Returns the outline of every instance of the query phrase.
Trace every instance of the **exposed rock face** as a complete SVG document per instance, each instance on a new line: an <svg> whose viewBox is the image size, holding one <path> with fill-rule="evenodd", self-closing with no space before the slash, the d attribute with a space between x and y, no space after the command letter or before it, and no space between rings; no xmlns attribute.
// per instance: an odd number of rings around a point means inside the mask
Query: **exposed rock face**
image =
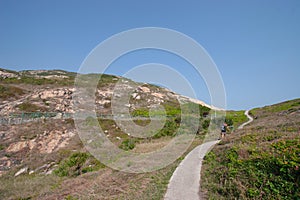
<svg viewBox="0 0 300 200"><path fill-rule="evenodd" d="M20 141L15 143L14 143L9 146L6 150L8 152L17 152L25 148L26 146L27 148L29 144L28 143L30 142L26 141Z"/></svg>
<svg viewBox="0 0 300 200"><path fill-rule="evenodd" d="M40 109L45 111L45 110L49 112L60 112L73 113L72 105L73 105L72 99L72 95L74 91L74 88L57 88L53 89L45 89L34 91L28 95L22 97L22 98L12 102L8 102L0 106L1 110L0 111L0 115L7 115L11 113L22 112L19 108L20 105L25 102L30 102L30 104L37 105L35 106L42 108Z"/></svg>
<svg viewBox="0 0 300 200"><path fill-rule="evenodd" d="M32 97L33 99L38 98L43 99L54 98L58 98L71 99L71 96L74 91L74 89L72 88L58 88L56 89L51 89L40 91L32 95Z"/></svg>
<svg viewBox="0 0 300 200"><path fill-rule="evenodd" d="M139 90L145 93L149 93L150 91L151 90L147 87L139 86L141 87L138 87Z"/></svg>
<svg viewBox="0 0 300 200"><path fill-rule="evenodd" d="M75 133L72 131L64 131L54 130L48 133L46 132L33 139L25 141L20 141L10 144L6 150L8 152L17 152L21 151L26 148L30 148L28 149L31 150L35 148L41 153L50 153L66 146L71 137L75 136Z"/></svg>
<svg viewBox="0 0 300 200"><path fill-rule="evenodd" d="M8 72L3 70L0 70L0 78L6 79L7 78L13 78L18 77L18 75L13 73Z"/></svg>

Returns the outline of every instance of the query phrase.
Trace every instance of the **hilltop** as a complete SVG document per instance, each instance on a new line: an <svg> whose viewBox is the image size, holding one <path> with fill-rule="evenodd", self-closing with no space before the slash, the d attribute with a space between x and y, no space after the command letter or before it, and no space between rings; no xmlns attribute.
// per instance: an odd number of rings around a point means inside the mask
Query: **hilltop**
<svg viewBox="0 0 300 200"><path fill-rule="evenodd" d="M68 72L60 70L29 70L17 72L15 71L0 69L0 89L1 93L0 98L0 115L4 115L9 113L32 112L63 112L74 113L71 99L74 91L74 81L77 73ZM170 90L146 83L136 83L133 81L117 76L103 74L97 88L95 105L99 114L108 114L110 113L109 109L115 85L119 83L120 87L117 91L133 87L137 87L135 91L132 94L131 104L126 106L133 110L141 107L148 108L156 104L164 104L177 105L181 102L198 104L204 107L210 108L210 106L201 101L180 95L176 94ZM122 94L113 94L116 96L121 97Z"/></svg>

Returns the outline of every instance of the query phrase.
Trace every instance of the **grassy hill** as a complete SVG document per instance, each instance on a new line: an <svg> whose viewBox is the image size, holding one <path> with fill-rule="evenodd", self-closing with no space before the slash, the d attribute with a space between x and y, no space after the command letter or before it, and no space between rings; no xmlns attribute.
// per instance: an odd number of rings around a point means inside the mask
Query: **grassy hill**
<svg viewBox="0 0 300 200"><path fill-rule="evenodd" d="M250 111L251 115L255 118L253 122L241 130L236 130L220 143L206 156L202 172L202 192L206 199L300 199L300 99L296 99L278 104L254 109Z"/></svg>
<svg viewBox="0 0 300 200"><path fill-rule="evenodd" d="M72 118L65 118L57 117L55 113L72 113L72 96L75 74L58 70L48 71L42 70L17 72L0 69L0 106L0 117L13 116L35 116L34 120L18 124L0 124L0 199L162 199L166 190L168 182L173 172L183 157L166 167L160 170L143 174L130 174L117 171L105 166L97 160L85 149L78 135ZM185 110L189 110L189 117L195 117L196 108L200 110L200 120L194 126L200 123L200 127L193 143L186 154L197 145L201 143L208 127L203 125L209 123L209 114L210 108L190 102L188 99L163 88L149 84L142 84L133 91L128 104L123 106L124 108L128 106L131 116L137 118L133 121L140 126L148 125L151 105L158 104L164 107L168 116L165 125L161 130L151 137L143 139L136 139L123 132L112 119L99 117L98 121L110 141L123 150L135 152L152 152L165 146L170 142L179 126L181 121L181 112L180 101ZM103 75L102 80L97 87L95 104L97 115L111 115L111 101L115 84L119 81L124 88L136 83L130 80L110 75ZM50 113L56 117L41 118L41 113ZM157 111L150 113L159 116L163 112ZM187 133L191 127L185 127ZM118 92L118 99L123 95Z"/></svg>

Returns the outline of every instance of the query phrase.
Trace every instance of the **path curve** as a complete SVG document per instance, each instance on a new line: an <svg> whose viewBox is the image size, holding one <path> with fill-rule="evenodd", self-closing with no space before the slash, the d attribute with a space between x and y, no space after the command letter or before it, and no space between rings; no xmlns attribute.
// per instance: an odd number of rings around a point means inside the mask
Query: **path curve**
<svg viewBox="0 0 300 200"><path fill-rule="evenodd" d="M164 200L199 200L200 198L199 194L200 188L200 181L201 177L200 177L203 159L207 152L209 152L215 144L221 141L219 140L213 141L204 143L198 146L189 153L185 158L179 165L174 172L169 182L166 194L165 195ZM249 120L238 127L238 129L242 129L246 125L252 122L253 118L249 114L249 110L246 110L244 114L246 115Z"/></svg>
<svg viewBox="0 0 300 200"><path fill-rule="evenodd" d="M202 163L203 159L206 154L214 145L221 140L213 141L204 143L198 146L189 153L179 165L174 172L169 182L167 191L165 195L164 200L199 200L200 198L199 194L200 186L200 178Z"/></svg>
<svg viewBox="0 0 300 200"><path fill-rule="evenodd" d="M253 120L253 116L252 118L249 114L249 110L246 110L244 114L247 116L248 120L248 121L242 124L237 128L240 129L241 129L246 125L252 122Z"/></svg>

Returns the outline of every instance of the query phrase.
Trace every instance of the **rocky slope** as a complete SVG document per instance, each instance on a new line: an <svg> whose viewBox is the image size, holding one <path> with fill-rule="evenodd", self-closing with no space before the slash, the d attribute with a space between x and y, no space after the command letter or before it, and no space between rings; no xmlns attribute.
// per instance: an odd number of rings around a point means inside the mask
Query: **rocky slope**
<svg viewBox="0 0 300 200"><path fill-rule="evenodd" d="M74 82L76 74L59 70L48 71L44 70L15 72L10 70L0 69L0 182L6 183L0 185L0 199L17 199L21 198L46 199L62 199L75 193L71 191L70 178L74 178L74 182L84 181L85 187L80 188L85 191L82 195L93 195L86 190L91 183L83 179L81 175L93 171L99 175L99 181L102 174L116 174L92 157L83 146L77 134L72 117L74 110L73 104ZM167 114L171 116L168 120L166 127L154 138L142 140L137 140L122 132L118 126L109 118L99 118L99 123L111 141L121 148L128 150L147 152L166 144L172 135L172 131L176 130L180 121L180 104L199 106L202 116L207 115L210 109L203 102L179 95L169 90L154 85L137 83L117 76L103 75L102 80L96 88L94 106L99 117L111 116L112 112L111 107L112 99L120 99L129 95L127 90L131 90L128 101L120 106L129 110L132 116L136 116L138 120L136 122L143 126L147 124L149 109L160 105L166 109ZM104 199L114 199L117 195L127 197L134 189L126 185L128 191L116 192L120 186L112 187L106 184L113 184L114 179L124 184L128 183L120 180L120 176L127 177L127 175L112 175L111 182L97 182L104 190L98 191L97 198ZM140 185L144 185L142 191L150 185L149 178L141 179L139 175L130 177ZM24 183L30 181L31 185L38 184L39 191L33 191ZM109 191L109 197L102 196L103 191ZM49 188L50 184L55 185L59 184L60 190L55 187ZM67 187L61 186L62 180ZM17 186L13 183L17 182L22 185ZM84 97L77 100L84 102ZM118 82L118 89L114 88ZM147 119L142 121L139 117Z"/></svg>
<svg viewBox="0 0 300 200"><path fill-rule="evenodd" d="M75 74L58 70L49 71L43 70L14 72L0 69L0 89L3 93L0 97L0 115L7 115L11 113L32 112L46 112L69 113L74 113L73 107L72 96L75 89L73 85ZM132 92L131 96L130 103L123 106L133 109L141 107L145 107L149 108L154 105L161 104L168 102L176 103L183 102L192 102L207 107L211 107L204 103L204 102L179 95L169 90L152 85L144 84L139 86ZM105 75L102 83L98 87L96 93L96 98L95 103L98 113L103 114L108 114L113 95L118 98L122 97L122 91L126 91L137 85L135 83L127 79L123 79L120 77ZM18 90L21 95L17 95L8 92L12 91L16 91ZM119 82L119 87L117 92L115 92L115 84ZM4 95L4 93L9 93L8 95Z"/></svg>

